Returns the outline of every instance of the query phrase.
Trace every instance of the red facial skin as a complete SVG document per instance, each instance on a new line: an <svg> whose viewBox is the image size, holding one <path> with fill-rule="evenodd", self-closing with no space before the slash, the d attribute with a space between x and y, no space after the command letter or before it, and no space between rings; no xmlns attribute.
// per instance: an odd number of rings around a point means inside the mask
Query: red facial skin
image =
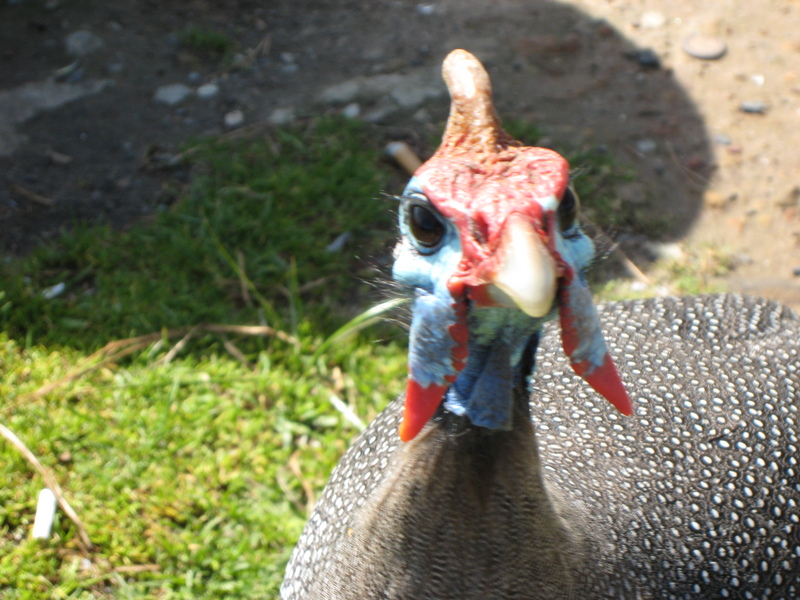
<svg viewBox="0 0 800 600"><path fill-rule="evenodd" d="M471 163L466 155L453 158L434 156L415 173L425 194L442 215L451 221L459 232L462 249L462 259L458 269L450 278L448 286L454 298L464 298L465 287L476 288L491 282L504 258L504 253L499 251L503 230L510 214L517 213L526 217L554 255L555 251L548 230L553 220L552 212L544 209L537 199L561 198L569 181L569 165L563 157L549 149L511 146L488 157L484 155L479 163Z"/></svg>

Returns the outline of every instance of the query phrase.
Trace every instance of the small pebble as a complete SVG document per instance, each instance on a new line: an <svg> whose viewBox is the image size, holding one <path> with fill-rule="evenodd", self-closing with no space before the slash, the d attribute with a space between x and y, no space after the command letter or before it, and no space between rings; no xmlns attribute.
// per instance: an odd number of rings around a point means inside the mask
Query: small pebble
<svg viewBox="0 0 800 600"><path fill-rule="evenodd" d="M240 109L236 109L225 114L223 121L225 126L230 129L236 128L241 126L244 122L244 113Z"/></svg>
<svg viewBox="0 0 800 600"><path fill-rule="evenodd" d="M727 198L725 195L720 192L713 190L706 190L703 194L703 201L706 206L713 208L722 208L726 204Z"/></svg>
<svg viewBox="0 0 800 600"><path fill-rule="evenodd" d="M417 4L417 12L421 15L428 16L434 14L436 9L436 4Z"/></svg>
<svg viewBox="0 0 800 600"><path fill-rule="evenodd" d="M274 110L273 110L267 120L271 124L280 126L288 124L295 120L295 114L293 108L279 108Z"/></svg>
<svg viewBox="0 0 800 600"><path fill-rule="evenodd" d="M351 119L355 119L359 116L361 112L361 108L359 104L355 102L349 104L342 109L342 115L347 118Z"/></svg>
<svg viewBox="0 0 800 600"><path fill-rule="evenodd" d="M413 120L419 123L429 123L433 120L431 116L427 109L423 107L416 111L412 116Z"/></svg>
<svg viewBox="0 0 800 600"><path fill-rule="evenodd" d="M646 246L657 258L662 259L678 261L684 258L685 254L683 249L679 243L673 242L648 242Z"/></svg>
<svg viewBox="0 0 800 600"><path fill-rule="evenodd" d="M653 68L660 68L660 59L654 51L650 49L643 49L637 53L636 58L640 65L644 67Z"/></svg>
<svg viewBox="0 0 800 600"><path fill-rule="evenodd" d="M198 98L203 99L209 99L214 97L219 94L219 86L213 83L208 83L199 87L196 92Z"/></svg>
<svg viewBox="0 0 800 600"><path fill-rule="evenodd" d="M65 292L66 286L64 282L60 282L41 291L40 294L44 299L49 300L53 299L59 296Z"/></svg>
<svg viewBox="0 0 800 600"><path fill-rule="evenodd" d="M67 53L71 56L79 57L88 55L101 49L104 45L104 41L94 34L87 30L79 30L68 35L65 41L66 49Z"/></svg>
<svg viewBox="0 0 800 600"><path fill-rule="evenodd" d="M193 94L193 90L184 84L178 83L174 84L170 84L159 87L152 98L157 102L163 103L169 106L175 106L180 103L188 97Z"/></svg>
<svg viewBox="0 0 800 600"><path fill-rule="evenodd" d="M332 242L326 247L326 251L330 253L335 253L341 251L352 236L351 232L348 231L341 234Z"/></svg>
<svg viewBox="0 0 800 600"><path fill-rule="evenodd" d="M697 34L693 34L683 40L682 48L686 53L695 58L706 60L713 60L718 59L725 55L727 48L725 43L721 40L712 36Z"/></svg>
<svg viewBox="0 0 800 600"><path fill-rule="evenodd" d="M52 150L50 150L47 154L48 157L53 164L64 166L69 165L72 161L72 157L68 155Z"/></svg>
<svg viewBox="0 0 800 600"><path fill-rule="evenodd" d="M643 154L647 154L651 153L656 150L657 145L655 141L651 139L644 139L637 141L635 145L637 150L638 151Z"/></svg>
<svg viewBox="0 0 800 600"><path fill-rule="evenodd" d="M800 207L800 185L798 185L793 187L778 200L777 204L782 208L789 208Z"/></svg>
<svg viewBox="0 0 800 600"><path fill-rule="evenodd" d="M743 101L740 106L740 110L746 113L759 114L764 114L766 111L766 106L764 102L760 101Z"/></svg>
<svg viewBox="0 0 800 600"><path fill-rule="evenodd" d="M649 29L656 29L661 28L665 24L666 20L665 16L661 13L653 11L649 11L642 14L640 23L641 27Z"/></svg>
<svg viewBox="0 0 800 600"><path fill-rule="evenodd" d="M716 134L714 138L716 143L722 145L730 145L732 142L732 140L728 135L724 134Z"/></svg>
<svg viewBox="0 0 800 600"><path fill-rule="evenodd" d="M188 74L187 79L191 84L196 84L200 82L202 78L201 74L197 71L192 71Z"/></svg>
<svg viewBox="0 0 800 600"><path fill-rule="evenodd" d="M795 267L792 272L795 277L800 277L800 266L796 267Z"/></svg>
<svg viewBox="0 0 800 600"><path fill-rule="evenodd" d="M613 27L603 20L599 20L596 24L597 29L596 30L599 36L606 38L613 36L615 31Z"/></svg>

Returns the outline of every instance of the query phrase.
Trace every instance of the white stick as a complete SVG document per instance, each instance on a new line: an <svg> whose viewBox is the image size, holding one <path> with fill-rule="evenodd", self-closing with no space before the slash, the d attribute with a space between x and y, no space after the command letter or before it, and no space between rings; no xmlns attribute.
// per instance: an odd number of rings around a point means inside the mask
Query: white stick
<svg viewBox="0 0 800 600"><path fill-rule="evenodd" d="M344 419L356 427L360 431L362 431L367 427L356 414L344 401L334 394L330 394L329 399L333 405L342 415Z"/></svg>
<svg viewBox="0 0 800 600"><path fill-rule="evenodd" d="M385 150L387 154L393 158L408 174L412 175L422 163L411 148L404 142L392 142L387 145Z"/></svg>
<svg viewBox="0 0 800 600"><path fill-rule="evenodd" d="M40 539L46 539L50 537L52 527L54 520L57 504L57 500L55 494L48 488L44 488L39 492L37 507L32 534L33 538Z"/></svg>

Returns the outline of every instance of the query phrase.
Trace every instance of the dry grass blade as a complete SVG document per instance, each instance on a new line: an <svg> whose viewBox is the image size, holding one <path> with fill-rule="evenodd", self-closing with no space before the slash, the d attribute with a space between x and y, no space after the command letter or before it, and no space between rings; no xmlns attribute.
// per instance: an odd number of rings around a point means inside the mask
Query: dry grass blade
<svg viewBox="0 0 800 600"><path fill-rule="evenodd" d="M18 185L12 185L11 191L22 196L28 200L45 206L52 206L53 202L51 198L37 194Z"/></svg>
<svg viewBox="0 0 800 600"><path fill-rule="evenodd" d="M164 357L157 362L157 364L169 364L174 358L186 345L196 331L196 328L192 328L170 349Z"/></svg>
<svg viewBox="0 0 800 600"><path fill-rule="evenodd" d="M149 344L160 339L160 335L153 336L142 336L150 339L143 341L135 341L141 338L133 338L129 340L123 340L130 343L127 347L123 347L121 350L115 351L120 346L119 342L114 342L107 344L104 348L87 358L83 363L80 368L60 379L49 383L43 386L30 395L34 398L39 398L49 394L63 386L81 378L90 373L98 370L109 364L116 362L122 358L143 349ZM106 352L113 352L111 355L90 366L85 366Z"/></svg>
<svg viewBox="0 0 800 600"><path fill-rule="evenodd" d="M272 36L268 34L252 49L243 56L231 64L227 67L216 72L215 75L219 76L235 69L249 69L258 57L268 55L272 46Z"/></svg>
<svg viewBox="0 0 800 600"><path fill-rule="evenodd" d="M652 281L627 255L620 247L620 246L609 237L602 228L584 215L581 218L585 223L591 226L604 241L609 243L612 252L617 254L623 265L628 271L631 276L650 287L654 285Z"/></svg>
<svg viewBox="0 0 800 600"><path fill-rule="evenodd" d="M310 516L316 503L314 488L310 481L303 476L302 470L300 464L300 450L296 450L291 456L288 462L288 466L292 473L300 482L307 499L305 508L306 514Z"/></svg>
<svg viewBox="0 0 800 600"><path fill-rule="evenodd" d="M93 546L85 528L81 520L64 497L61 489L53 474L41 464L37 458L17 436L8 428L0 423L0 434L14 446L38 472L44 481L46 486L52 491L56 498L59 505L67 516L75 525L78 531L80 542L83 550L87 552L91 551Z"/></svg>
<svg viewBox="0 0 800 600"><path fill-rule="evenodd" d="M299 495L292 490L288 483L286 475L283 470L278 470L275 480L287 499L291 502L298 511L302 513L310 514L309 508L307 504L304 504Z"/></svg>
<svg viewBox="0 0 800 600"><path fill-rule="evenodd" d="M639 281L649 286L653 286L653 283L647 275L639 269L636 265L621 249L617 248L617 252L621 260L626 268L633 277Z"/></svg>
<svg viewBox="0 0 800 600"><path fill-rule="evenodd" d="M119 360L165 338L184 337L161 361L169 362L183 347L190 337L198 332L221 333L229 333L252 336L273 337L298 347L299 341L295 337L268 326L226 325L207 324L181 328L110 342L102 348L88 357L77 369L58 380L48 383L26 397L40 398L84 376Z"/></svg>
<svg viewBox="0 0 800 600"><path fill-rule="evenodd" d="M268 326L252 326L244 325L240 326L234 325L198 325L197 330L218 333L234 333L253 336L263 336L274 337L280 340L295 346L299 346L299 340L295 337L284 332Z"/></svg>
<svg viewBox="0 0 800 600"><path fill-rule="evenodd" d="M142 565L125 565L114 567L113 570L116 573L129 574L133 574L145 572L157 572L162 570L161 565L155 564L146 564Z"/></svg>
<svg viewBox="0 0 800 600"><path fill-rule="evenodd" d="M235 345L228 339L224 337L223 343L224 347L230 354L250 371L254 371L255 367Z"/></svg>
<svg viewBox="0 0 800 600"><path fill-rule="evenodd" d="M241 293L244 304L249 307L252 306L252 300L246 280L240 275L239 280ZM243 252L239 249L237 249L237 263L242 274L246 272L245 265L245 257Z"/></svg>

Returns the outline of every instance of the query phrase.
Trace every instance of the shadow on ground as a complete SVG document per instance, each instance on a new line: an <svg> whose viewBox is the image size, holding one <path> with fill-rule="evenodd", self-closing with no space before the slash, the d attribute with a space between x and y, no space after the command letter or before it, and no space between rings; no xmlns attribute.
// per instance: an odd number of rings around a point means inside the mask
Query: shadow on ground
<svg viewBox="0 0 800 600"><path fill-rule="evenodd" d="M423 157L433 151L449 105L439 73L442 58L454 47L466 48L483 60L494 82L496 104L501 118L532 123L544 134L539 142L572 153L607 153L630 174L624 181L612 181L612 200L602 209L613 212L614 233L634 253L645 239L679 239L699 214L710 149L704 126L690 99L668 71L660 68L646 49L635 47L610 26L563 4L548 2L440 2L431 9L413 2L313 2L302 5L283 0L261 8L254 3L174 2L165 7L152 2L62 4L47 12L38 2L1 6L0 39L6 40L0 63L0 79L8 93L31 81L41 81L73 59L81 68L75 86L108 79L98 91L0 129L17 137L18 147L10 156L0 157L0 243L7 253L24 253L77 224L107 223L119 229L144 220L174 202L191 176L186 166L168 164L188 137L207 134L236 135L222 125L226 114L241 109L247 126L270 120L301 120L314 114L349 112L371 122L377 138L406 138ZM177 41L188 26L221 32L235 43L243 56L225 59L186 47ZM172 107L152 99L158 86L178 82L196 87L213 81L220 90L214 98L191 97ZM74 30L90 31L103 41L102 49L76 59L64 54L63 39ZM193 323L164 321L165 312L145 296L131 304L154 315L138 314L138 321L171 328ZM204 214L231 252L246 243L241 234L218 227L214 211ZM146 265L123 262L113 267L117 280L127 268L134 283ZM158 255L184 255L187 249L160 245ZM284 285L286 281L256 280L258 286ZM266 235L272 223L251 223ZM78 263L70 267L78 275L90 267ZM309 242L329 245L332 240L319 238ZM352 244L343 251L360 254ZM151 332L138 327L131 335Z"/></svg>

